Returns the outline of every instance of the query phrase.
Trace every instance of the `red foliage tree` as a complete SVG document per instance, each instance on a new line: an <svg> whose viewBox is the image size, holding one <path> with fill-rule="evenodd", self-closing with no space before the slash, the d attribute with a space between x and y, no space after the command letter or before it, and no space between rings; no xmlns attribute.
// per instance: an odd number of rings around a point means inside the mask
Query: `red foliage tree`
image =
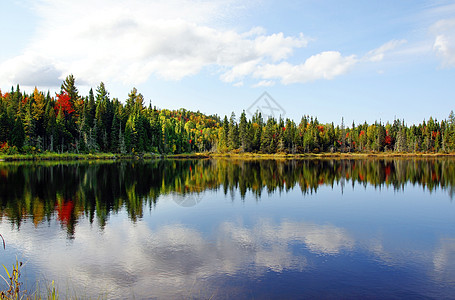
<svg viewBox="0 0 455 300"><path fill-rule="evenodd" d="M54 108L57 115L60 109L62 109L62 110L65 114L66 115L70 115L75 111L72 106L70 101L71 99L67 92L65 90L64 92L60 94L56 94L57 100Z"/></svg>
<svg viewBox="0 0 455 300"><path fill-rule="evenodd" d="M385 138L385 144L389 145L390 146L392 142L392 140L390 136L388 134Z"/></svg>

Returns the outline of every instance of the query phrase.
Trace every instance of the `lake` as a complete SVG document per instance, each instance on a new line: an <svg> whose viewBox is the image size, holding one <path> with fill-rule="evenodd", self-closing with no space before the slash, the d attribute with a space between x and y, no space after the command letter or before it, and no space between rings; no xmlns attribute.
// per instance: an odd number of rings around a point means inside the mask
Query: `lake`
<svg viewBox="0 0 455 300"><path fill-rule="evenodd" d="M223 159L206 160L154 160L150 161L7 163L0 163L0 232L6 240L6 250L1 249L1 263L10 267L17 258L24 263L22 270L23 287L32 292L38 283L43 291L54 280L61 296L103 298L214 299L383 298L455 298L455 160L448 159L344 160L267 160L247 161Z"/></svg>

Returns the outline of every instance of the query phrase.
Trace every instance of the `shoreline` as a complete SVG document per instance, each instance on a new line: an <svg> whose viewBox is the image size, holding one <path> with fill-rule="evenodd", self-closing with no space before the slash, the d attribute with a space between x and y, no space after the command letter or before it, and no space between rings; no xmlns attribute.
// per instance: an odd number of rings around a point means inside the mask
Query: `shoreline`
<svg viewBox="0 0 455 300"><path fill-rule="evenodd" d="M0 162L23 161L68 161L91 160L107 160L111 161L120 160L138 160L161 159L227 159L250 160L273 159L282 160L305 159L361 159L414 158L455 158L455 153L394 153L368 152L364 153L360 152L352 153L321 153L289 154L281 153L273 154L251 153L239 153L231 152L229 153L197 153L175 154L166 155L162 154L147 153L143 154L130 154L126 155L122 154L105 153L89 154L59 153L26 154L4 155L0 155Z"/></svg>

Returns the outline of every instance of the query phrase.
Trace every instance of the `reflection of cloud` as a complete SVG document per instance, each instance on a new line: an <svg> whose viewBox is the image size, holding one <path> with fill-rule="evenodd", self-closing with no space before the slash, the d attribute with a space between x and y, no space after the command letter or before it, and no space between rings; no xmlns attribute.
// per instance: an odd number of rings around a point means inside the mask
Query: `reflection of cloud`
<svg viewBox="0 0 455 300"><path fill-rule="evenodd" d="M251 228L231 222L225 222L215 229L213 239L205 237L197 230L178 224L166 225L152 231L144 221L133 224L126 221L111 220L110 225L101 232L95 233L85 221L80 222L74 239L69 246L64 236L60 236L53 226L39 229L48 233L37 237L35 230L22 227L20 232L10 236L8 241L24 251L31 264L37 265L38 269L45 274L47 278L55 279L59 282L70 282L74 289L84 291L84 287L91 287L94 291L104 293L111 297L124 297L134 291L136 297L150 296L149 291L158 296L175 297L187 294L191 290L206 293L210 296L214 292L203 285L218 276L235 275L248 269L249 276L260 276L268 271L281 272L286 269L303 270L307 263L307 258L302 255L302 251L293 251L293 246L302 244L312 252L319 254L335 254L345 249L352 249L354 241L345 230L331 225L319 226L311 223L284 221L278 224L267 221L260 221ZM1 224L0 229L4 232L6 228ZM88 291L88 296L97 296ZM216 287L210 283L210 289Z"/></svg>
<svg viewBox="0 0 455 300"><path fill-rule="evenodd" d="M389 265L393 265L395 263L393 258L391 254L386 251L382 242L382 239L378 238L374 238L368 242L368 250L376 256L383 262Z"/></svg>
<svg viewBox="0 0 455 300"><path fill-rule="evenodd" d="M449 238L445 239L441 239L440 243L440 247L436 250L434 254L433 261L435 273L445 281L449 281L455 284L455 238Z"/></svg>
<svg viewBox="0 0 455 300"><path fill-rule="evenodd" d="M21 251L30 268L39 270L50 280L69 285L69 289L79 291L81 296L96 297L100 292L108 298L131 297L133 291L136 298L156 297L171 298L189 297L196 294L203 299L226 292L232 298L243 291L226 290L225 277L239 277L259 278L269 272L304 271L318 261L309 252L319 255L335 255L348 251L354 254L361 252L377 257L375 261L392 268L416 263L422 266L433 265L436 282L454 283L455 274L455 238L442 239L440 245L429 259L428 252L412 248L407 249L386 247L383 235L369 237L363 242L366 248L345 229L328 224L320 225L309 222L297 222L286 220L277 223L268 219L260 219L250 227L238 222L223 222L207 234L182 224L168 224L158 227L149 226L146 222L140 221L134 224L125 219L122 212L111 217L109 224L103 231L95 231L86 218L80 220L74 239L69 241L55 219L49 226L40 224L36 230L32 222L23 224L20 231L10 230L7 223L0 223L0 230L7 237L7 248L15 248Z"/></svg>
<svg viewBox="0 0 455 300"><path fill-rule="evenodd" d="M178 193L173 193L172 196L172 200L177 204L180 206L185 207L191 207L195 206L201 202L202 200L202 194L200 193L193 192L191 193L184 194Z"/></svg>
<svg viewBox="0 0 455 300"><path fill-rule="evenodd" d="M252 230L236 227L230 223L224 224L224 227L231 227L226 231L232 233L232 239L238 243L246 245L251 244L263 244L269 241L275 241L279 244L286 244L292 242L304 243L308 249L313 252L319 254L334 254L338 253L343 249L352 249L354 245L354 241L345 230L331 225L324 225L322 226L310 223L301 223L284 221L279 226L275 226L267 222L264 222L258 225Z"/></svg>

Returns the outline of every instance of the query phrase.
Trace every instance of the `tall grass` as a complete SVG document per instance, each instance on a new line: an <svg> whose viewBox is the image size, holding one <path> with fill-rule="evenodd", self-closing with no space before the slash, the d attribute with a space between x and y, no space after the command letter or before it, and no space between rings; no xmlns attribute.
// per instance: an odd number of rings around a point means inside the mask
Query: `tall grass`
<svg viewBox="0 0 455 300"><path fill-rule="evenodd" d="M22 289L23 283L20 278L21 278L21 270L24 264L16 258L16 261L10 270L4 264L3 267L5 272L5 276L1 275L0 274L0 278L6 283L5 289L0 291L0 300L39 300L43 299L52 300L59 300L59 294L54 282L54 280L46 289L46 293L43 297L38 287L34 293L30 293L26 290Z"/></svg>
<svg viewBox="0 0 455 300"><path fill-rule="evenodd" d="M22 291L21 288L22 283L20 280L21 275L20 270L22 266L22 262L19 262L16 258L16 262L10 271L4 264L3 267L6 273L7 277L0 275L0 276L5 282L8 288L0 292L0 299L24 299L26 295L26 291Z"/></svg>

